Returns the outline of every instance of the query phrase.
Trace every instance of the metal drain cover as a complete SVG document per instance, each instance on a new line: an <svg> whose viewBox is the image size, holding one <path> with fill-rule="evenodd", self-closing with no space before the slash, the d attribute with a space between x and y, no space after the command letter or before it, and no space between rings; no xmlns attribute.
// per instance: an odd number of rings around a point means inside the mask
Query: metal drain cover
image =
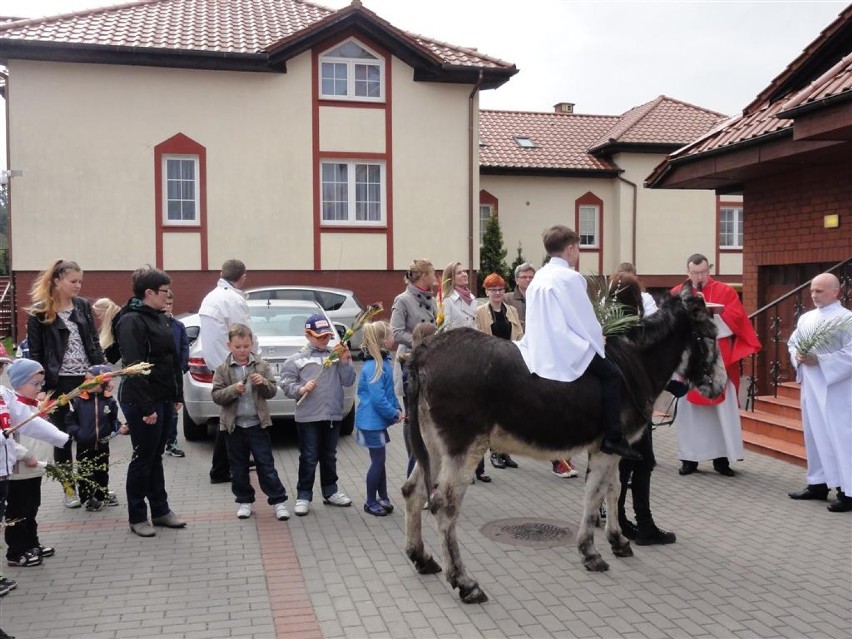
<svg viewBox="0 0 852 639"><path fill-rule="evenodd" d="M519 546L537 548L547 548L571 544L575 542L576 527L564 521L544 519L516 518L493 521L483 526L480 530L484 536L494 541Z"/></svg>

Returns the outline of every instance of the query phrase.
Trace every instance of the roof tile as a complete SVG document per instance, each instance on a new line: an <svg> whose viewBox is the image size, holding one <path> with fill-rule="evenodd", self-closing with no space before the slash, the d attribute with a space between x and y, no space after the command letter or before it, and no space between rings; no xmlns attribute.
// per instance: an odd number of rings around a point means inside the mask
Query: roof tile
<svg viewBox="0 0 852 639"><path fill-rule="evenodd" d="M302 0L141 0L127 4L82 11L57 16L12 22L0 26L0 40L25 41L136 48L167 49L239 54L263 53L272 46L336 12ZM470 66L494 68L510 68L511 64L467 48L454 46L418 35L406 33L413 43L451 66ZM339 11L353 10L349 6Z"/></svg>

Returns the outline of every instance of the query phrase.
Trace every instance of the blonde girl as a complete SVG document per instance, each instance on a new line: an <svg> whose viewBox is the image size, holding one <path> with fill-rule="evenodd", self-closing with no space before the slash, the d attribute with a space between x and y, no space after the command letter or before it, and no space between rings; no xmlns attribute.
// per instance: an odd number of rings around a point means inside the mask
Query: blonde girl
<svg viewBox="0 0 852 639"><path fill-rule="evenodd" d="M393 335L387 322L374 322L364 326L362 348L366 359L360 375L357 393L359 401L355 418L357 443L369 449L371 463L366 475L366 500L363 511L374 516L386 516L395 509L388 497L385 461L385 447L389 440L388 427L402 419L403 414L395 393L391 366L388 352L393 343Z"/></svg>
<svg viewBox="0 0 852 639"><path fill-rule="evenodd" d="M92 307L95 318L100 324L98 335L101 346L104 351L106 357L111 363L115 364L121 356L113 333L112 323L121 308L109 298L104 297L97 300L93 303Z"/></svg>
<svg viewBox="0 0 852 639"><path fill-rule="evenodd" d="M88 301L79 296L82 285L83 271L76 262L59 259L53 262L36 278L31 290L32 304L26 310L30 315L27 322L27 337L31 358L41 364L45 372L44 390L58 395L69 391L82 383L89 367L104 363L104 355L101 348L91 306ZM74 486L65 486L65 505L70 508L81 507ZM64 448L55 448L54 457L56 462L66 462L72 459L70 440ZM65 415L68 410L67 406L54 411L50 420L61 430L65 431Z"/></svg>

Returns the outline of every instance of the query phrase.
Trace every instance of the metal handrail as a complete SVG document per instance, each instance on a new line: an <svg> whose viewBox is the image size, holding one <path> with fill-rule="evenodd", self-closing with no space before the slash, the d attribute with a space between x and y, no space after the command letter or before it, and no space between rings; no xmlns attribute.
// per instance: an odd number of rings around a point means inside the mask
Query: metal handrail
<svg viewBox="0 0 852 639"><path fill-rule="evenodd" d="M12 285L11 279L10 277L10 281L7 284L3 292L0 296L0 304L2 304L5 300L8 293Z"/></svg>
<svg viewBox="0 0 852 639"><path fill-rule="evenodd" d="M747 392L746 409L754 412L758 381L758 356L773 358L766 363L766 371L774 397L778 397L778 388L784 377L780 344L786 340L782 337L782 319L778 306L794 297L793 316L796 321L805 310L802 293L814 282L812 278L747 316L758 333L758 322L765 314L767 321L764 349L760 352L750 355L751 372ZM842 271L846 274L841 279L841 287L846 289L842 300L849 306L852 289L852 256L831 267L823 272L836 273ZM742 376L745 371L745 362L741 360L740 371ZM773 316L769 316L769 312L775 309ZM786 349L783 354L786 358ZM772 351L770 355L770 342Z"/></svg>

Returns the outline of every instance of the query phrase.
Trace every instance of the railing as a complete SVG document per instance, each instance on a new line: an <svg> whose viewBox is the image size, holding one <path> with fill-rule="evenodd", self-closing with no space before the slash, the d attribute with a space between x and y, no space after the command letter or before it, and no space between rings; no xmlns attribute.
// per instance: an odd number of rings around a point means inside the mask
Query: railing
<svg viewBox="0 0 852 639"><path fill-rule="evenodd" d="M777 398L778 387L782 382L795 379L794 370L790 364L787 346L787 340L794 329L799 318L806 310L805 297L809 292L810 285L815 275L824 272L830 272L836 275L840 282L840 302L849 309L852 296L852 256L828 268L820 268L821 265L806 265L817 272L806 281L748 316L756 332L763 342L763 349L750 357L751 370L749 377L746 409L754 411L754 398L758 395L770 394ZM763 285L768 288L772 282L764 281ZM743 361L741 368L746 368Z"/></svg>
<svg viewBox="0 0 852 639"><path fill-rule="evenodd" d="M11 334L14 320L13 316L12 281L10 277L6 276L0 276L0 286L3 286L3 291L0 295L0 336L6 336Z"/></svg>

